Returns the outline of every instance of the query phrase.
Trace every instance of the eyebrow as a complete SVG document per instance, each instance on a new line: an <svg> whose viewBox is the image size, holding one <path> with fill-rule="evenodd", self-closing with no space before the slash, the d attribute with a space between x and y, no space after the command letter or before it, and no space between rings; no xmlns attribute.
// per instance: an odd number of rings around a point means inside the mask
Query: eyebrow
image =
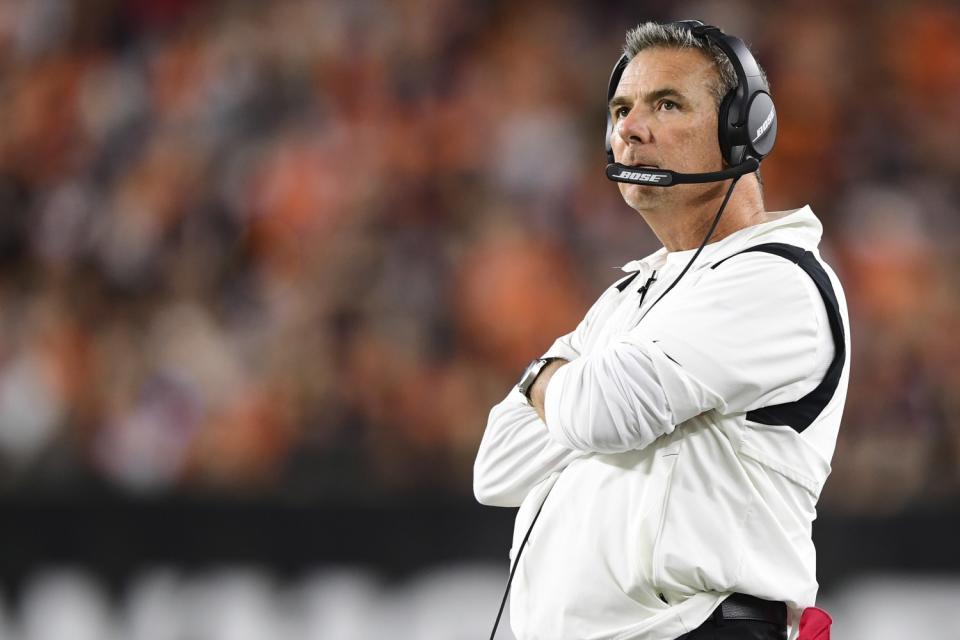
<svg viewBox="0 0 960 640"><path fill-rule="evenodd" d="M677 98L682 101L686 99L684 95L677 89L670 87L665 87L643 95L642 101L648 103L652 103L666 97L672 97ZM630 106L633 102L629 97L622 95L617 95L610 100L608 107L611 111L621 106Z"/></svg>

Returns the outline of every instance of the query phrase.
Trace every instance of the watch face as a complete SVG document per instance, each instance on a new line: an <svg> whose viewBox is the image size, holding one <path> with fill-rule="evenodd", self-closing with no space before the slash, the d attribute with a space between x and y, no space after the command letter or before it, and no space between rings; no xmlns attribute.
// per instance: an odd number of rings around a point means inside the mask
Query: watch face
<svg viewBox="0 0 960 640"><path fill-rule="evenodd" d="M548 361L547 359L534 359L528 366L521 377L520 381L517 386L523 395L529 397L529 390L540 371L544 367Z"/></svg>
<svg viewBox="0 0 960 640"><path fill-rule="evenodd" d="M523 377L525 379L532 376L541 365L541 361L538 359L534 360L529 364L524 372Z"/></svg>

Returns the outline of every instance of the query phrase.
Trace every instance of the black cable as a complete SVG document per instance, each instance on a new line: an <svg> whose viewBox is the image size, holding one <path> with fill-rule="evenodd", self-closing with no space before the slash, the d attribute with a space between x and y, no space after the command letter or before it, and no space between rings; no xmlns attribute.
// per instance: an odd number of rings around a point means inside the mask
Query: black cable
<svg viewBox="0 0 960 640"><path fill-rule="evenodd" d="M532 529L541 512L546 499L546 495L533 519L517 552L513 567L510 574L506 588L495 622L493 629L491 633L490 640L494 639L509 592L512 581L518 565L521 554L532 531Z"/></svg>
<svg viewBox="0 0 960 640"><path fill-rule="evenodd" d="M697 250L680 274L643 314L638 322L642 321L654 306L674 287L690 268L705 246L709 241L715 230L722 214L732 194L734 188L741 176L739 176L733 179L723 200L712 224L708 232Z"/></svg>
<svg viewBox="0 0 960 640"><path fill-rule="evenodd" d="M672 289L688 270L708 242L716 228L720 218L730 198L734 188L740 177L736 176L732 181L708 232L698 249L679 275L648 309L639 320L641 321L658 302ZM518 550L506 587L490 638L490 640L494 639L508 596L513 579L518 566L520 557L535 524L551 491L548 491L530 525ZM645 297L646 291L642 293Z"/></svg>

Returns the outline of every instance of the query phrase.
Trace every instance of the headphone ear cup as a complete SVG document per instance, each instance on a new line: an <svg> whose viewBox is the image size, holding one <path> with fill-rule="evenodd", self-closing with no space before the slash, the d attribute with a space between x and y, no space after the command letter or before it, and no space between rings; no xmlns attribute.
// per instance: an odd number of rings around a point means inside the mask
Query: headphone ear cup
<svg viewBox="0 0 960 640"><path fill-rule="evenodd" d="M605 145L607 160L608 164L613 164L615 160L612 148L611 138L613 134L613 125L611 117L608 111L606 121L606 147Z"/></svg>
<svg viewBox="0 0 960 640"><path fill-rule="evenodd" d="M749 148L748 154L760 161L769 154L774 145L777 132L777 119L775 107L772 99L767 91L757 91L750 99L744 142Z"/></svg>
<svg viewBox="0 0 960 640"><path fill-rule="evenodd" d="M612 69L610 77L608 81L607 98L608 103L613 98L619 83L621 77L625 69L629 63L630 59L624 53L618 60ZM612 149L611 137L613 133L613 125L611 115L608 108L606 108L607 113L606 118L606 128L605 147L608 163L611 164L615 162L614 155Z"/></svg>
<svg viewBox="0 0 960 640"><path fill-rule="evenodd" d="M718 136L722 157L728 166L735 166L744 161L745 147L737 144L735 122L736 114L739 110L735 105L737 94L737 88L729 90L722 100L718 113Z"/></svg>

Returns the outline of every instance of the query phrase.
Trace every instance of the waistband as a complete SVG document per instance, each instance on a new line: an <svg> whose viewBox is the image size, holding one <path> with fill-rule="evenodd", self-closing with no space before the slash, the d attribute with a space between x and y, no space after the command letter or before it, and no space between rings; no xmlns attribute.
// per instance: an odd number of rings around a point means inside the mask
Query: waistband
<svg viewBox="0 0 960 640"><path fill-rule="evenodd" d="M771 601L740 593L734 593L722 602L712 614L712 619L716 621L725 620L751 620L767 622L783 626L787 625L787 610L785 602Z"/></svg>

